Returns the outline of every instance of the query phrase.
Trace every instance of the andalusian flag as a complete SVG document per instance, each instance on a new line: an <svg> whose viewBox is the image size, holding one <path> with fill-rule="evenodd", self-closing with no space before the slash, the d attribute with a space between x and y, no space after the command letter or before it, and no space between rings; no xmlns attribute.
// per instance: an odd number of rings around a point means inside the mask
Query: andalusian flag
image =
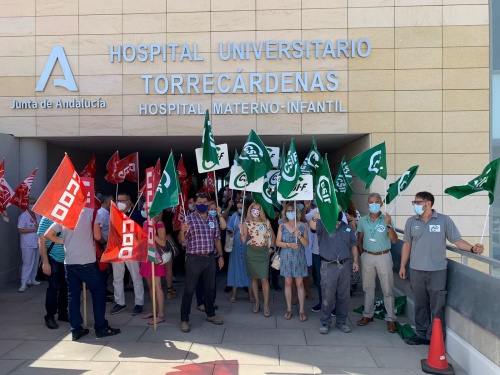
<svg viewBox="0 0 500 375"><path fill-rule="evenodd" d="M405 172L404 172L400 178L393 183L389 185L389 189L388 189L386 194L385 203L388 204L395 198L401 194L408 187L415 176L417 172L419 165L410 168Z"/></svg>
<svg viewBox="0 0 500 375"><path fill-rule="evenodd" d="M320 169L321 165L321 161L322 159L317 147L317 145L314 136L312 139L312 145L311 149L301 165L301 174L307 175L308 174L315 174Z"/></svg>
<svg viewBox="0 0 500 375"><path fill-rule="evenodd" d="M272 163L268 151L261 140L253 129L252 129L239 157L238 162L244 171L247 177L247 185L265 176L268 171L272 169Z"/></svg>
<svg viewBox="0 0 500 375"><path fill-rule="evenodd" d="M351 197L354 191L350 186L346 176L345 175L345 171L341 163L338 170L334 182L335 191L336 193L338 202L341 206L344 211L347 211Z"/></svg>
<svg viewBox="0 0 500 375"><path fill-rule="evenodd" d="M366 151L354 157L348 164L352 171L354 171L358 177L366 183L365 190L370 186L377 174L385 180L387 176L386 151L385 142L382 143L373 147Z"/></svg>
<svg viewBox="0 0 500 375"><path fill-rule="evenodd" d="M202 139L203 161L207 162L207 161L211 162L216 165L219 165L219 162L214 139L212 132L208 108L206 111L204 126L204 131Z"/></svg>
<svg viewBox="0 0 500 375"><path fill-rule="evenodd" d="M335 230L338 219L338 204L330 169L326 155L325 156L324 161L317 177L317 183L315 189L315 196L321 219L321 221L330 235Z"/></svg>
<svg viewBox="0 0 500 375"><path fill-rule="evenodd" d="M453 186L446 189L445 193L450 195L458 199L460 199L468 195L482 191L487 191L489 196L489 204L492 205L494 201L494 195L500 164L500 158L497 158L488 164L480 175L470 181L466 185L458 186Z"/></svg>
<svg viewBox="0 0 500 375"><path fill-rule="evenodd" d="M173 153L171 152L160 181L156 190L153 201L147 215L153 218L157 215L164 209L177 206L179 203L180 186L174 160Z"/></svg>
<svg viewBox="0 0 500 375"><path fill-rule="evenodd" d="M292 138L289 150L283 164L283 166L280 171L280 179L278 185L278 191L284 198L289 196L297 183L301 173L296 150L293 138Z"/></svg>

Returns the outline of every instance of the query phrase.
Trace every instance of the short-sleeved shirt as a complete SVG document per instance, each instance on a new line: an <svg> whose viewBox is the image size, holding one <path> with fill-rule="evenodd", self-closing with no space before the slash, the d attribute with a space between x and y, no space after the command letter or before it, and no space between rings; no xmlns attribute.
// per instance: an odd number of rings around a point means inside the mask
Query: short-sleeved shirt
<svg viewBox="0 0 500 375"><path fill-rule="evenodd" d="M93 209L87 208L83 208L76 226L74 230L70 230L57 223L52 224L50 228L56 232L61 232L64 244L65 255L65 259L64 263L69 265L78 264L88 264L96 262L96 251L94 243L93 230L92 224L93 220Z"/></svg>
<svg viewBox="0 0 500 375"><path fill-rule="evenodd" d="M453 244L461 239L461 235L458 229L452 220L446 215L440 214L433 210L433 214L427 223L421 219L419 215L411 216L406 222L403 241L411 244L410 263L410 268L417 270L430 271L444 270L447 266L446 253L446 239Z"/></svg>
<svg viewBox="0 0 500 375"><path fill-rule="evenodd" d="M314 254L319 255L318 240L318 239L315 233L313 233L309 228L309 238L311 245L311 250L312 254ZM313 217L314 213L318 211L318 208L314 208L309 212L305 215L305 217L308 223Z"/></svg>
<svg viewBox="0 0 500 375"><path fill-rule="evenodd" d="M350 246L357 246L357 240L355 232L352 228L348 226L345 222L341 221L337 228L330 235L319 218L316 223L316 234L318 238L319 251L319 255L326 260L344 260L350 257Z"/></svg>
<svg viewBox="0 0 500 375"><path fill-rule="evenodd" d="M64 262L65 255L64 253L64 249L63 245L57 244L55 242L49 254L50 257L56 261L61 263ZM43 236L45 233L53 223L53 221L43 216L40 222L37 233L38 236ZM52 243L52 241L46 240L46 244L47 252ZM59 237L62 238L60 233Z"/></svg>
<svg viewBox="0 0 500 375"><path fill-rule="evenodd" d="M251 246L261 247L263 246L267 246L269 242L269 238L271 237L270 229L270 225L268 221L264 222L256 222L248 219L243 223L247 226L248 236L248 240L247 244Z"/></svg>
<svg viewBox="0 0 500 375"><path fill-rule="evenodd" d="M391 248L391 242L385 220L385 216L382 212L375 221L370 220L370 215L363 216L358 222L357 232L363 233L363 249L375 253L387 250ZM394 226L394 224L391 219L391 225Z"/></svg>
<svg viewBox="0 0 500 375"><path fill-rule="evenodd" d="M215 242L221 239L221 234L217 217L208 215L205 221L198 212L194 212L186 217L186 221L190 228L188 232L186 233L185 238L187 242L186 252L189 254L209 254L213 252Z"/></svg>
<svg viewBox="0 0 500 375"><path fill-rule="evenodd" d="M97 212L94 224L99 224L103 238L107 243L108 239L110 224L110 214L106 209L101 207Z"/></svg>
<svg viewBox="0 0 500 375"><path fill-rule="evenodd" d="M19 216L18 220L18 224L17 229L36 229L37 224L40 222L41 216L38 214L34 213L35 219L31 216L29 212L26 210ZM23 247L38 248L38 236L36 232L31 232L33 233L28 233L20 234L20 246Z"/></svg>

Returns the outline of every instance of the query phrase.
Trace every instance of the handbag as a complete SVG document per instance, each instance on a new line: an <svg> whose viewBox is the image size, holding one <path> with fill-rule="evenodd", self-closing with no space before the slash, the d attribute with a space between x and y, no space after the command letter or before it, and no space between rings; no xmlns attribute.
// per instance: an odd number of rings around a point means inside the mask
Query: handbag
<svg viewBox="0 0 500 375"><path fill-rule="evenodd" d="M233 248L234 240L234 233L233 236L230 236L229 232L226 232L226 237L224 251L228 253L232 252Z"/></svg>
<svg viewBox="0 0 500 375"><path fill-rule="evenodd" d="M280 253L281 252L277 251L272 255L271 260L271 267L276 270L280 270L281 262Z"/></svg>
<svg viewBox="0 0 500 375"><path fill-rule="evenodd" d="M158 265L162 265L168 263L172 258L172 252L168 245L168 240L166 246L162 246L157 243L155 243L156 247L155 258L155 264Z"/></svg>

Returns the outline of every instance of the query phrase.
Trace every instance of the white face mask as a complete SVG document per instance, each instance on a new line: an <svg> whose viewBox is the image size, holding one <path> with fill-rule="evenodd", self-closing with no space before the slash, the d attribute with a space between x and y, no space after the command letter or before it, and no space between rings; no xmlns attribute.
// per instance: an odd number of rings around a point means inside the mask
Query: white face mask
<svg viewBox="0 0 500 375"><path fill-rule="evenodd" d="M251 211L251 215L254 217L258 217L260 214L260 210L256 209L252 209Z"/></svg>
<svg viewBox="0 0 500 375"><path fill-rule="evenodd" d="M141 214L143 218L147 218L147 215L145 210L143 210L142 209Z"/></svg>
<svg viewBox="0 0 500 375"><path fill-rule="evenodd" d="M189 204L188 207L191 212L195 212L194 211L196 207L196 205L194 204Z"/></svg>
<svg viewBox="0 0 500 375"><path fill-rule="evenodd" d="M34 204L31 204L28 206L30 210L33 210Z"/></svg>
<svg viewBox="0 0 500 375"><path fill-rule="evenodd" d="M122 212L126 211L127 206L126 204L122 202L118 202L117 205L118 209Z"/></svg>

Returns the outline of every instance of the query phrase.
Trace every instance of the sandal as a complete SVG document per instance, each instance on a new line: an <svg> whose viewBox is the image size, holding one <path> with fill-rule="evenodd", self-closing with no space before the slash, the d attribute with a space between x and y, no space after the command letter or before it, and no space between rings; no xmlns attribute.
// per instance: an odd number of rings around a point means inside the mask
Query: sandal
<svg viewBox="0 0 500 375"><path fill-rule="evenodd" d="M284 314L283 318L286 320L290 320L291 319L293 314L292 315L292 311L288 311Z"/></svg>
<svg viewBox="0 0 500 375"><path fill-rule="evenodd" d="M260 302L258 301L255 302L252 312L253 310L253 313L258 313L260 310Z"/></svg>
<svg viewBox="0 0 500 375"><path fill-rule="evenodd" d="M162 323L166 321L165 320L164 316L159 316L159 314L156 318L156 324ZM151 326L154 325L154 319L147 323Z"/></svg>
<svg viewBox="0 0 500 375"><path fill-rule="evenodd" d="M236 301L236 296L232 296L228 299L230 303L235 303Z"/></svg>
<svg viewBox="0 0 500 375"><path fill-rule="evenodd" d="M269 305L264 305L263 311L263 315L266 317L269 317L271 314L270 310Z"/></svg>
<svg viewBox="0 0 500 375"><path fill-rule="evenodd" d="M153 313L151 312L149 313L148 313L144 315L143 315L142 319L149 319L153 318Z"/></svg>
<svg viewBox="0 0 500 375"><path fill-rule="evenodd" d="M302 323L303 322L307 321L307 317L305 313L304 312L300 312L299 315L299 319Z"/></svg>

